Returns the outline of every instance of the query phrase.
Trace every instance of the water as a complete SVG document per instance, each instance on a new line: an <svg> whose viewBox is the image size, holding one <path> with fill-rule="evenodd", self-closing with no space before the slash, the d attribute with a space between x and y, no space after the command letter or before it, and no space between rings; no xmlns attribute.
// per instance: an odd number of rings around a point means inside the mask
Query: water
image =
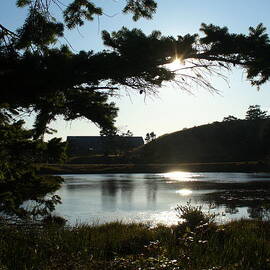
<svg viewBox="0 0 270 270"><path fill-rule="evenodd" d="M173 172L164 174L96 174L74 175L64 175L65 182L57 193L62 199L62 204L57 206L56 213L64 217L73 225L77 223L102 223L119 220L126 222L147 222L153 225L160 223L169 225L176 224L179 220L174 209L178 205L185 205L189 201L193 205L202 205L204 211L219 214L216 221L221 222L242 217L251 218L257 217L264 218L268 216L268 203L270 203L270 174L262 173L202 173L180 172Z"/></svg>

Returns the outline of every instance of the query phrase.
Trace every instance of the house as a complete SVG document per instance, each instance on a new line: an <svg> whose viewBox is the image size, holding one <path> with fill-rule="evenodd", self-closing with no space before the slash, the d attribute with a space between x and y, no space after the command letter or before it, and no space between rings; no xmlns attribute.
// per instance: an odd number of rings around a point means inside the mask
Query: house
<svg viewBox="0 0 270 270"><path fill-rule="evenodd" d="M138 147L144 144L143 137L115 136L110 137L108 136L67 136L67 141L69 148L69 154L74 156L75 155L99 154L114 154L128 151Z"/></svg>

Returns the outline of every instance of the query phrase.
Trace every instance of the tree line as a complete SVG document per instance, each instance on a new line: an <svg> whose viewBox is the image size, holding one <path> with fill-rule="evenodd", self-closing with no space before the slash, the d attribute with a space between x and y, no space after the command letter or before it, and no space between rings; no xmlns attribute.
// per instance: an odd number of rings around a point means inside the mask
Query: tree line
<svg viewBox="0 0 270 270"><path fill-rule="evenodd" d="M259 105L250 105L248 108L247 112L246 110L245 120L258 120L269 119L270 116L269 116L267 111L265 111L261 110L261 106ZM236 117L232 115L230 115L228 116L223 118L223 121L230 121L241 120Z"/></svg>

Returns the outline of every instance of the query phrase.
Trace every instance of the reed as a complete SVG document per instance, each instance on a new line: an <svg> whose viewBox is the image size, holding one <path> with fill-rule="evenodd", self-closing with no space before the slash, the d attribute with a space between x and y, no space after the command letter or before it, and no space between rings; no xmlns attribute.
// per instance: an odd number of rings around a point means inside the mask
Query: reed
<svg viewBox="0 0 270 270"><path fill-rule="evenodd" d="M49 270L58 269L153 269L219 270L255 270L270 269L270 221L240 220L221 225L217 225L213 220L202 216L198 208L183 208L179 216L186 215L186 220L176 226L168 227L162 225L152 228L148 224L143 224L115 222L106 224L80 224L75 227L52 225L27 226L4 224L0 225L0 269L44 269Z"/></svg>

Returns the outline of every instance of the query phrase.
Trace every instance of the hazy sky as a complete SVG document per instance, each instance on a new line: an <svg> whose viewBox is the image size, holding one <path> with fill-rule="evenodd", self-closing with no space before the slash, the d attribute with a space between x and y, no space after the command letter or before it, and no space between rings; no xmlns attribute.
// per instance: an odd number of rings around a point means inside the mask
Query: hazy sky
<svg viewBox="0 0 270 270"><path fill-rule="evenodd" d="M176 87L168 84L160 89L159 96L154 98L148 97L131 92L121 91L121 98L114 100L120 109L116 124L122 131L131 130L135 135L144 137L147 132L154 131L158 136L185 128L222 120L224 116L233 115L242 119L249 105L259 104L265 110L270 110L270 84L265 84L259 92L245 80L245 74L240 70L235 69L228 73L229 84L218 78L212 78L213 84L220 90L220 94L212 94L203 89L198 88L192 89L192 94L182 91ZM75 51L84 50L93 50L98 51L104 49L99 33L104 29L110 31L118 30L123 26L130 28L139 28L148 33L154 30L159 30L165 35L171 35L175 36L190 33L197 33L202 22L228 27L231 32L248 33L248 26L255 26L261 22L270 30L270 18L269 14L270 0L203 0L195 0L191 1L181 0L159 0L157 12L152 20L141 19L137 22L133 22L130 15L122 15L120 11L125 1L109 0L101 0L93 2L101 3L107 16L103 16L77 30L65 34ZM88 120L78 120L67 123L59 119L50 126L59 131L53 136L61 136L65 139L69 135L98 135L100 130ZM25 11L16 9L14 0L1 0L0 9L0 23L14 30L23 22ZM70 1L62 0L63 4ZM54 10L56 16L58 11Z"/></svg>

